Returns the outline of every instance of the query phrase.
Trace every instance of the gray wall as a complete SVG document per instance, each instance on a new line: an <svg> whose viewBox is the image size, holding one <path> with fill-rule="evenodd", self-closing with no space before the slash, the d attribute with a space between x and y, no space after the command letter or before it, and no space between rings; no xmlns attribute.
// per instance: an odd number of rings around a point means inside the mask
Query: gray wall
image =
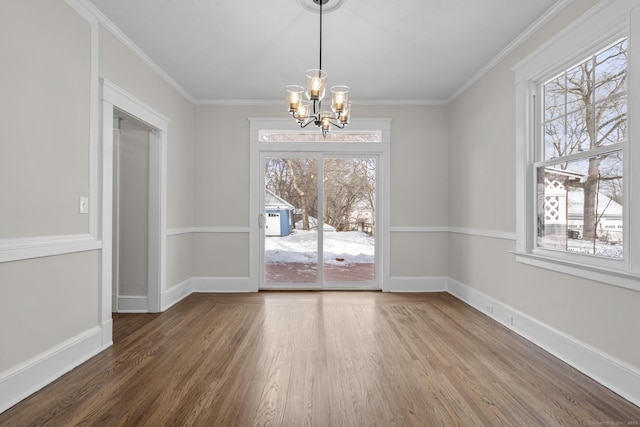
<svg viewBox="0 0 640 427"><path fill-rule="evenodd" d="M449 277L504 303L547 326L640 370L640 341L637 336L640 325L636 310L640 305L640 293L638 292L517 263L510 251L515 250L515 240L463 234L451 234L449 242ZM515 64L597 2L587 0L572 3L548 24L498 64L450 105L449 150L450 226L483 232L503 232L515 234L515 76L511 69Z"/></svg>
<svg viewBox="0 0 640 427"><path fill-rule="evenodd" d="M89 121L90 25L64 2L43 0L3 0L0 16L0 56L2 60L0 84L0 116L2 131L0 139L0 240L29 238L36 242L46 242L52 236L68 237L89 234L89 215L79 213L79 196L89 196ZM98 325L99 255L97 251L80 252L0 263L0 372L10 369Z"/></svg>

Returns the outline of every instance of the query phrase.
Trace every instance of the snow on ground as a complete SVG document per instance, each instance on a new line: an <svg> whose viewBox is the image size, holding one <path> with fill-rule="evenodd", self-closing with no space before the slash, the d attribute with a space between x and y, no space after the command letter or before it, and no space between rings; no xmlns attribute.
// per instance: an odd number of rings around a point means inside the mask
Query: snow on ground
<svg viewBox="0 0 640 427"><path fill-rule="evenodd" d="M348 232L324 232L324 264L341 264L374 263L374 248L375 238L363 232L352 231ZM271 236L265 237L265 262L269 264L282 263L315 263L317 258L317 231L294 230L291 235L283 237ZM342 257L343 261L335 260Z"/></svg>
<svg viewBox="0 0 640 427"><path fill-rule="evenodd" d="M572 239L568 239L567 251L585 254L592 254L608 258L617 259L623 259L623 247L622 243L613 244L609 244L602 242L596 240L595 245L593 241L587 241Z"/></svg>

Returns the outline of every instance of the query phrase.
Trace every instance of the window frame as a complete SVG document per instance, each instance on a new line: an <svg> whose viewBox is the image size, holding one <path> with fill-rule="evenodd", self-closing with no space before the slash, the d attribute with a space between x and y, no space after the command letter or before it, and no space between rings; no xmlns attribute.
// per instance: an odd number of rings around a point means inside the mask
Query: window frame
<svg viewBox="0 0 640 427"><path fill-rule="evenodd" d="M516 247L514 253L517 261L527 264L635 290L640 290L640 219L634 219L631 213L640 211L640 174L633 175L631 171L640 170L640 155L633 157L634 125L633 116L640 116L640 98L636 94L640 93L640 83L634 81L634 76L640 75L640 51L634 48L640 41L640 35L630 29L640 26L640 9L637 4L630 5L628 1L618 0L599 4L542 45L514 67L516 95ZM597 151L622 151L623 158L624 202L623 260L610 259L594 255L578 254L541 248L537 246L537 167L547 162L541 156L542 144L541 140L542 108L542 85L546 82L622 38L628 38L627 53L628 141L614 147L606 145Z"/></svg>

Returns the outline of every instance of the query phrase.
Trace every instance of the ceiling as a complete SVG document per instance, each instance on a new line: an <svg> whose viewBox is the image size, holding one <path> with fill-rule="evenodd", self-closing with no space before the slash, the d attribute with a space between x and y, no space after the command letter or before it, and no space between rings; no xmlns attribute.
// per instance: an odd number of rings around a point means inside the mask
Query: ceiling
<svg viewBox="0 0 640 427"><path fill-rule="evenodd" d="M350 86L353 103L444 103L450 100L528 28L559 9L560 0L329 0L323 15L322 67L328 74L328 86L343 84ZM289 84L304 84L304 70L317 67L319 58L319 13L304 8L318 7L309 0L88 0L172 79L196 103L228 103L275 102L284 98L284 87ZM334 11L325 12L332 6L340 5Z"/></svg>

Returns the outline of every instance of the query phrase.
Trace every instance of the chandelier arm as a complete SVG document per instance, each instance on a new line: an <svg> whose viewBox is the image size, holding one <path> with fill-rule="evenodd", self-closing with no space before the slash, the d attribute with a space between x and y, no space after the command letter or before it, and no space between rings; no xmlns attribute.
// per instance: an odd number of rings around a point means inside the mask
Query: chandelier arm
<svg viewBox="0 0 640 427"><path fill-rule="evenodd" d="M345 123L335 122L334 119L328 119L328 122L335 127L340 129L344 129L346 125Z"/></svg>
<svg viewBox="0 0 640 427"><path fill-rule="evenodd" d="M299 122L299 126L302 128L304 128L308 126L310 124L315 122L317 118L314 116L312 117L311 117L305 122Z"/></svg>

